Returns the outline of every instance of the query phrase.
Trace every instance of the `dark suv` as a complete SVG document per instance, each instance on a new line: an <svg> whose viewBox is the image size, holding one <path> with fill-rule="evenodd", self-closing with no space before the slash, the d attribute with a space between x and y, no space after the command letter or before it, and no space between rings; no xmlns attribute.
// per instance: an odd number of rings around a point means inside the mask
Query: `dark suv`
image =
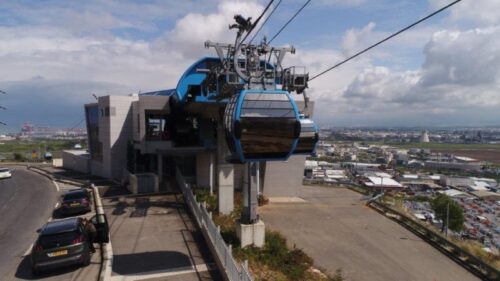
<svg viewBox="0 0 500 281"><path fill-rule="evenodd" d="M81 189L77 190L73 190L68 192L64 194L61 205L60 210L61 214L65 216L78 213L87 212L91 210L90 196L88 191L85 189Z"/></svg>
<svg viewBox="0 0 500 281"><path fill-rule="evenodd" d="M84 230L84 226L81 218L77 217L50 222L45 225L42 229L38 230L39 236L32 249L31 257L32 271L35 275L39 274L41 270L65 266L75 264L79 264L86 266L90 264L91 256L87 237Z"/></svg>

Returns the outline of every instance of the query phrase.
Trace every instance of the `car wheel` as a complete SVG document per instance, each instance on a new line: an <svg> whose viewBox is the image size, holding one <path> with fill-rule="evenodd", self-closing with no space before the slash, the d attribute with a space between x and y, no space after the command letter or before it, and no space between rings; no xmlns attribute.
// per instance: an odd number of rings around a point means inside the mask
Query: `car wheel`
<svg viewBox="0 0 500 281"><path fill-rule="evenodd" d="M32 274L35 276L39 276L41 272L40 273L40 269L33 267L32 268Z"/></svg>
<svg viewBox="0 0 500 281"><path fill-rule="evenodd" d="M82 266L87 267L85 266L89 266L91 261L91 256L89 251L86 255L86 256L82 264Z"/></svg>

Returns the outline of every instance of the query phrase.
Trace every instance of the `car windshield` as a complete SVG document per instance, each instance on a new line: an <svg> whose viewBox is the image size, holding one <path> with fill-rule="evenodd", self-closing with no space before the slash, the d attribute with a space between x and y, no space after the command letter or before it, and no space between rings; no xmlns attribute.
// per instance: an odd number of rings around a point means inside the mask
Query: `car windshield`
<svg viewBox="0 0 500 281"><path fill-rule="evenodd" d="M71 231L73 232L68 232L60 233L49 235L44 235L40 236L39 240L39 244L45 249L58 248L58 247L67 246L73 244L73 242L79 235L78 231Z"/></svg>
<svg viewBox="0 0 500 281"><path fill-rule="evenodd" d="M63 199L64 201L69 200L81 199L86 197L85 193L81 192L76 192L78 193L69 193L65 195L64 194L64 199Z"/></svg>
<svg viewBox="0 0 500 281"><path fill-rule="evenodd" d="M0 168L0 173L7 172L11 171L7 168Z"/></svg>

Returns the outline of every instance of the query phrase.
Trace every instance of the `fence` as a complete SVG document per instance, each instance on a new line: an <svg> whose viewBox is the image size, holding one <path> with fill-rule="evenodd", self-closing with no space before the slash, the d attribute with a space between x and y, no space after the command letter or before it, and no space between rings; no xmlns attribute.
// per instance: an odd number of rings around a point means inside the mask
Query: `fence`
<svg viewBox="0 0 500 281"><path fill-rule="evenodd" d="M248 269L248 264L246 260L240 267L234 259L232 253L232 246L226 244L221 235L219 226L216 226L212 219L212 213L207 211L205 203L200 203L196 201L196 197L193 193L189 185L185 181L178 168L176 171L176 176L177 182L180 187L189 209L193 215L197 224L203 233L208 244L218 261L219 268L221 268L222 274L230 281L253 281Z"/></svg>
<svg viewBox="0 0 500 281"><path fill-rule="evenodd" d="M442 252L471 272L485 280L498 280L500 277L499 271L461 248L457 245L448 240L437 233L416 221L402 213L395 210L383 204L376 202L371 202L370 205L374 209L396 221L414 233Z"/></svg>

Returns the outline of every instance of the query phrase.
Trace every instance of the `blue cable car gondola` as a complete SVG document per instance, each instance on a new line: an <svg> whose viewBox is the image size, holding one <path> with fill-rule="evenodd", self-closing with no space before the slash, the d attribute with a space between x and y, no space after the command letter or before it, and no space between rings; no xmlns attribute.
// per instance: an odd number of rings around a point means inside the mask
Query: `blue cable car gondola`
<svg viewBox="0 0 500 281"><path fill-rule="evenodd" d="M315 124L311 119L305 118L301 118L300 121L301 126L299 138L297 145L294 151L294 154L306 154L308 155L313 153L319 138L318 130Z"/></svg>
<svg viewBox="0 0 500 281"><path fill-rule="evenodd" d="M297 145L300 134L300 121L298 109L294 101L287 91L275 90L250 90L244 90L230 98L224 113L224 126L228 145L233 157L232 161L241 163L248 162L275 160L286 160L294 151Z"/></svg>

